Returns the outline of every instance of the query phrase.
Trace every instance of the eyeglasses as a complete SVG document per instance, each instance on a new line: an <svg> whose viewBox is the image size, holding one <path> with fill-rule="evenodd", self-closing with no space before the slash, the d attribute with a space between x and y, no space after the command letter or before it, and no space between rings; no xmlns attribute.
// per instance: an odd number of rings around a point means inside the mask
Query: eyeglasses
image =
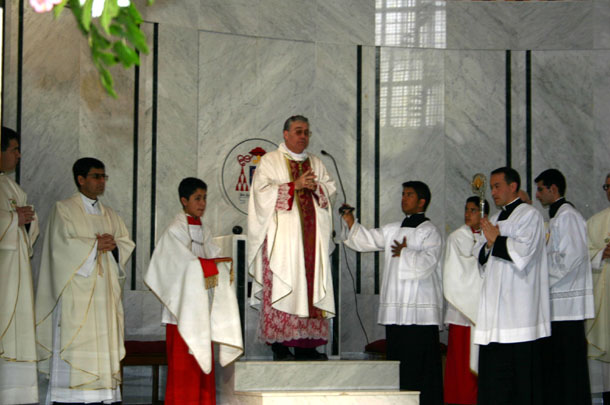
<svg viewBox="0 0 610 405"><path fill-rule="evenodd" d="M610 184L605 184L601 187L606 191L608 191L609 188L610 190Z"/></svg>
<svg viewBox="0 0 610 405"><path fill-rule="evenodd" d="M109 178L109 176L104 174L96 173L90 173L86 175L88 176L86 177L92 177L97 180L103 179L107 181Z"/></svg>
<svg viewBox="0 0 610 405"><path fill-rule="evenodd" d="M310 137L312 134L312 132L308 130L297 129L296 131L295 129L295 134L298 136L304 135L308 137Z"/></svg>

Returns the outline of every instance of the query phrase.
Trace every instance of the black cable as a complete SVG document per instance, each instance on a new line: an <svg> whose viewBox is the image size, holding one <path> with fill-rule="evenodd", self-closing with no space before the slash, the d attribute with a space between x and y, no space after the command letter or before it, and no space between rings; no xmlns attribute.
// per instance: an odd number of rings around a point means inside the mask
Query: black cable
<svg viewBox="0 0 610 405"><path fill-rule="evenodd" d="M359 313L358 306L356 287L356 283L350 267L349 262L347 256L346 249L344 243L340 243L343 247L343 249L346 265L347 268L351 278L353 287L355 304L356 314L363 332L364 333L367 344L367 345L371 343L370 342L364 326L361 318Z"/></svg>

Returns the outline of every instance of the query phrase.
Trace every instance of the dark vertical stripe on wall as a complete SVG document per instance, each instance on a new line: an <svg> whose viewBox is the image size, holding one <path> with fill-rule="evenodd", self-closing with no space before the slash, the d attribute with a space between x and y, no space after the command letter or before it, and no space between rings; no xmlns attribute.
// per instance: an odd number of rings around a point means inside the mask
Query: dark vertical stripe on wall
<svg viewBox="0 0 610 405"><path fill-rule="evenodd" d="M376 47L375 64L375 112L374 157L374 225L377 229L380 225L380 153L380 107L379 103L380 97L380 61L381 47ZM379 294L379 278L380 274L379 267L380 263L379 256L379 252L374 252L374 270L375 274L374 281L374 290L375 294Z"/></svg>
<svg viewBox="0 0 610 405"><path fill-rule="evenodd" d="M16 118L16 126L15 130L20 135L22 131L22 103L23 93L22 89L23 77L23 48L24 26L24 0L19 0L18 7L19 5L18 16L18 31L17 54L17 95ZM15 175L16 182L20 184L20 170L21 164L19 163L16 168ZM6 36L4 36L2 40L6 41Z"/></svg>
<svg viewBox="0 0 610 405"><path fill-rule="evenodd" d="M526 116L525 122L526 126L526 176L527 191L530 196L532 195L532 105L531 82L531 50L526 50L526 65L525 69L526 73Z"/></svg>
<svg viewBox="0 0 610 405"><path fill-rule="evenodd" d="M362 160L362 45L357 45L357 67L356 88L357 102L356 133L356 205L355 203L357 217L361 217L361 194L362 168L361 164ZM361 293L361 254L356 252L356 293Z"/></svg>
<svg viewBox="0 0 610 405"><path fill-rule="evenodd" d="M512 89L511 74L511 51L506 49L505 66L505 96L506 114L505 118L506 132L506 166L511 168L512 144L512 124L511 120L512 108L512 94L511 87Z"/></svg>
<svg viewBox="0 0 610 405"><path fill-rule="evenodd" d="M154 249L156 236L156 186L157 152L157 121L158 99L158 47L159 25L158 23L154 23L153 40L153 78L152 101L152 119L151 154L151 212L150 245L150 252L151 256Z"/></svg>
<svg viewBox="0 0 610 405"><path fill-rule="evenodd" d="M6 16L7 12L4 0L0 0L0 6L3 12L2 27L2 38L7 38L7 34L6 25L7 18ZM5 89L5 76L6 78L5 69L5 46L2 46L2 56L1 54L2 59L0 62L2 67L1 71L3 80L1 81L2 85L1 89L2 93L0 94L6 94ZM0 123L4 126L4 121L1 113L0 116Z"/></svg>
<svg viewBox="0 0 610 405"><path fill-rule="evenodd" d="M136 65L134 71L134 99L133 122L133 165L132 182L133 186L132 195L132 240L137 241L137 227L138 223L137 219L138 187L138 154L139 132L139 89L140 71L139 66ZM136 290L136 284L137 254L136 256L137 245L131 256L131 290Z"/></svg>

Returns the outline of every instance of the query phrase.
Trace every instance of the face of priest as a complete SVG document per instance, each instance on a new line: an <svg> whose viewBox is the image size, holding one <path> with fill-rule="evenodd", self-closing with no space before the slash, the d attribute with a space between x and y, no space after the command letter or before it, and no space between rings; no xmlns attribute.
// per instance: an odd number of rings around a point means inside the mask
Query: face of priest
<svg viewBox="0 0 610 405"><path fill-rule="evenodd" d="M207 199L207 191L203 189L197 188L194 193L190 195L188 201L185 197L181 197L181 201L183 205L185 212L189 215L199 218L203 216L206 207Z"/></svg>
<svg viewBox="0 0 610 405"><path fill-rule="evenodd" d="M298 154L302 153L308 146L310 134L309 130L309 126L306 122L296 121L290 124L290 129L283 132L285 144L288 149L293 152Z"/></svg>
<svg viewBox="0 0 610 405"><path fill-rule="evenodd" d="M106 178L105 169L99 168L91 168L88 173L86 177L78 175L78 182L80 186L80 192L90 199L97 199L98 196L103 194L105 190Z"/></svg>
<svg viewBox="0 0 610 405"><path fill-rule="evenodd" d="M495 203L499 207L504 206L516 199L518 195L517 183L511 183L509 184L506 182L504 173L498 173L491 175L490 182L491 193Z"/></svg>
<svg viewBox="0 0 610 405"><path fill-rule="evenodd" d="M550 205L557 200L556 189L558 188L554 185L551 185L551 187L546 187L543 183L543 181L538 181L537 184L536 199L538 199L542 206L546 207Z"/></svg>
<svg viewBox="0 0 610 405"><path fill-rule="evenodd" d="M21 157L20 152L20 148L19 144L16 139L11 139L8 146L5 151L1 151L1 171L6 172L12 172L16 167Z"/></svg>
<svg viewBox="0 0 610 405"><path fill-rule="evenodd" d="M481 218L480 213L480 207L476 204L472 202L468 202L465 207L464 220L466 225L474 229L480 229L480 222Z"/></svg>
<svg viewBox="0 0 610 405"><path fill-rule="evenodd" d="M404 214L409 215L416 214L424 211L425 199L420 199L414 189L409 187L404 187L402 194L402 209Z"/></svg>

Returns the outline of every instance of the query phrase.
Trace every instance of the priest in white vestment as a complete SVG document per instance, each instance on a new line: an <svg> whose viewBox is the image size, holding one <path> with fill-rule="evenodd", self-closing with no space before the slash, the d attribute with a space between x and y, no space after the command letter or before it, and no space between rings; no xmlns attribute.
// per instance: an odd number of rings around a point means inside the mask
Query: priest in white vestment
<svg viewBox="0 0 610 405"><path fill-rule="evenodd" d="M477 378L475 373L478 372L478 345L474 345L471 338L472 328L476 321L478 309L479 296L482 284L482 278L479 271L477 257L473 255L473 247L484 238L480 230L481 211L480 198L473 195L466 200L464 219L465 224L450 234L447 239L443 267L443 292L447 304L444 322L449 326L448 344L445 369L444 388L444 398L446 403L453 404L477 404ZM484 216L487 217L489 210L489 203L484 200Z"/></svg>
<svg viewBox="0 0 610 405"><path fill-rule="evenodd" d="M259 338L272 346L274 360L325 360L327 355L317 352L316 347L327 343L329 332L329 318L334 317L335 307L331 267L330 263L332 224L332 203L336 189L335 184L320 159L306 151L310 135L308 118L299 115L288 118L284 125L284 141L278 149L262 156L254 174L248 208L248 270L253 278L251 305L260 310ZM294 347L295 353L290 352L290 347Z"/></svg>
<svg viewBox="0 0 610 405"><path fill-rule="evenodd" d="M243 346L239 310L234 289L230 259L203 260L219 258L220 248L213 243L211 232L200 223L206 207L207 185L202 180L194 178L184 178L179 186L179 194L183 209L174 219L161 236L155 248L144 281L163 304L162 323L166 325L168 368L165 401L167 405L198 404L215 405L215 384L213 351L212 342L219 345L219 363L225 366L236 360L243 352Z"/></svg>
<svg viewBox="0 0 610 405"><path fill-rule="evenodd" d="M32 207L28 205L26 194L8 174L15 170L20 158L20 137L16 132L7 128L2 128L0 168L0 405L38 403L38 394L36 366L36 350L34 320L34 295L30 259L33 253L32 247L39 233L38 219Z"/></svg>
<svg viewBox="0 0 610 405"><path fill-rule="evenodd" d="M478 256L484 278L480 297L473 343L480 344L478 404L512 404L519 405L544 403L544 387L540 382L542 378L541 338L551 335L550 321L549 281L543 217L537 210L519 198L520 176L514 169L504 167L492 171L490 179L491 193L496 205L503 209L489 220L481 219L481 227L486 241L475 245L474 253Z"/></svg>
<svg viewBox="0 0 610 405"><path fill-rule="evenodd" d="M610 274L607 274L610 270L610 206L590 218L587 222L589 252L593 274L595 310L595 318L586 322L585 326L589 345L588 350L592 392L604 392L604 402L610 401ZM609 202L610 200L610 173L608 173L603 187Z"/></svg>
<svg viewBox="0 0 610 405"><path fill-rule="evenodd" d="M400 360L400 390L420 391L420 405L443 405L442 371L439 338L439 330L442 325L443 302L441 272L442 238L438 228L424 215L432 197L428 185L419 181L404 182L401 204L406 218L402 221L391 223L376 229L368 229L356 222L351 211L342 215L350 230L345 245L354 250L361 252L384 251L384 269L377 322L386 327L387 360Z"/></svg>
<svg viewBox="0 0 610 405"><path fill-rule="evenodd" d="M556 169L549 169L544 171L535 178L537 188L536 197L544 207L548 207L550 220L548 225L547 250L549 273L551 316L551 336L546 345L544 358L546 370L547 386L550 402L558 405L591 404L591 397L589 375L587 363L587 343L585 335L585 319L591 319L594 315L593 287L587 240L587 233L585 220L572 204L565 199L566 181L562 173Z"/></svg>
<svg viewBox="0 0 610 405"><path fill-rule="evenodd" d="M43 373L51 373L46 403L100 402L112 403L121 401L120 388L121 383L120 362L125 355L124 342L124 322L122 298L122 286L125 276L124 267L135 246L131 240L123 220L109 207L100 202L99 197L104 191L107 178L103 162L93 158L83 158L76 161L73 167L74 180L79 191L68 199L56 203L51 213L45 235L36 299L36 320L39 368Z"/></svg>

